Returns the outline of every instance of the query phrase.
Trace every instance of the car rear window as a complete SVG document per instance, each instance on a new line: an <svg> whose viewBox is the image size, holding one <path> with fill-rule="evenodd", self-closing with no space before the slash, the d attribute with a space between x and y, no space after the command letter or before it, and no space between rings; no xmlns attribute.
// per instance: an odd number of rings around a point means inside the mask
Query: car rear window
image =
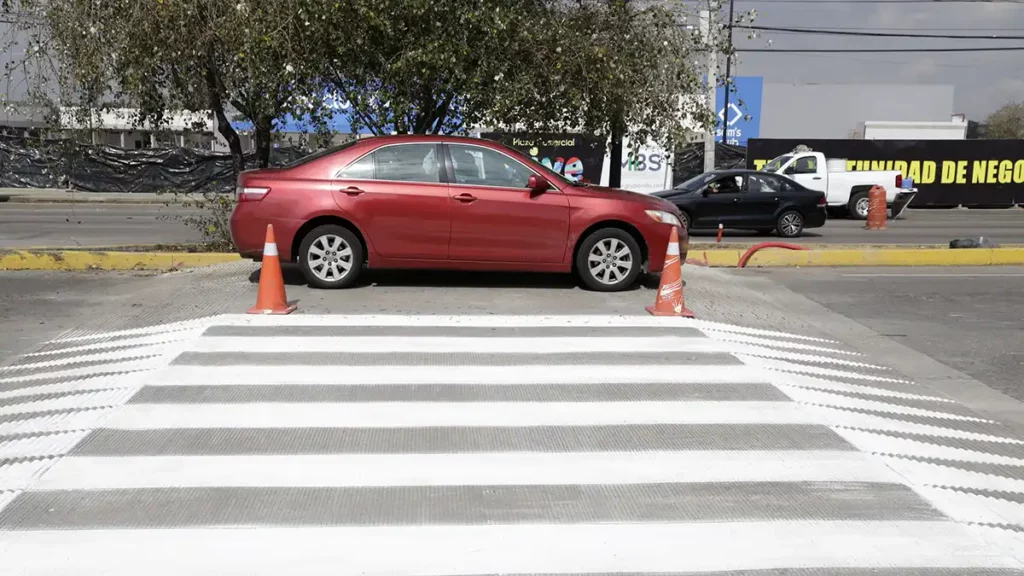
<svg viewBox="0 0 1024 576"><path fill-rule="evenodd" d="M352 140L337 146L328 148L315 152L283 165L280 167L286 169L300 166L310 162L330 155L350 147L357 143L359 140Z"/></svg>

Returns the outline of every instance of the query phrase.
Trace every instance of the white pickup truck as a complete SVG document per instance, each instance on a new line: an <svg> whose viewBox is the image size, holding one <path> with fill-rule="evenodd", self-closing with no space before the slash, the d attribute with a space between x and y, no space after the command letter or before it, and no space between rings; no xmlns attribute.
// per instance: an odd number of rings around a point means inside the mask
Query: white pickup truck
<svg viewBox="0 0 1024 576"><path fill-rule="evenodd" d="M868 193L873 186L879 186L885 189L887 206L892 207L896 204L906 205L906 196L914 197L915 191L902 189L902 174L898 171L847 171L845 159L826 159L823 153L810 151L794 151L773 159L764 166L761 171L785 175L807 188L825 193L827 206L833 210L842 209L855 219L866 219L868 212ZM893 217L897 216L897 211L893 210Z"/></svg>

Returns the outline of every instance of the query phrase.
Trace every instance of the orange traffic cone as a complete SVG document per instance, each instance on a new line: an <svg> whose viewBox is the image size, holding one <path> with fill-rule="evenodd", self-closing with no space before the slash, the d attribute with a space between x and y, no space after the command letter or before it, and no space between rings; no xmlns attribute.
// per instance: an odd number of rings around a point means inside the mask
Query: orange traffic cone
<svg viewBox="0 0 1024 576"><path fill-rule="evenodd" d="M297 306L288 304L285 289L277 246L272 225L268 224L262 262L257 300L256 305L248 310L248 314L270 314L279 315L288 314L296 310Z"/></svg>
<svg viewBox="0 0 1024 576"><path fill-rule="evenodd" d="M654 306L645 307L649 313L656 316L673 316L693 318L695 314L685 307L683 292L683 283L681 275L681 266L679 248L679 242L677 228L673 226L666 252L665 264L662 271L659 289Z"/></svg>

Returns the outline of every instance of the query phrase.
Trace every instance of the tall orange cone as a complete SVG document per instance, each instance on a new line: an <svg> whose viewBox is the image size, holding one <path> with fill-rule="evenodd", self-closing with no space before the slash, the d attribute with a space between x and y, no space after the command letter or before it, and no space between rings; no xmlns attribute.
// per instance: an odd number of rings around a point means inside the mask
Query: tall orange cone
<svg viewBox="0 0 1024 576"><path fill-rule="evenodd" d="M261 268L257 301L255 306L249 309L246 313L253 314L270 314L279 315L288 314L296 310L297 305L288 305L276 241L272 225L268 224Z"/></svg>
<svg viewBox="0 0 1024 576"><path fill-rule="evenodd" d="M645 307L649 313L656 316L672 316L694 318L694 313L685 307L682 282L678 232L676 227L673 227L666 253L665 263L662 271L659 289L654 306Z"/></svg>

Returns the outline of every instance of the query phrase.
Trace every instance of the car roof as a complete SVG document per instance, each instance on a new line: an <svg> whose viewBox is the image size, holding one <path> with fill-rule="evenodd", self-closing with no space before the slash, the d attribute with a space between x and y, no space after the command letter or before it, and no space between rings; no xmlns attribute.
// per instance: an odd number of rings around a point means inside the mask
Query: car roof
<svg viewBox="0 0 1024 576"><path fill-rule="evenodd" d="M388 135L372 136L360 138L360 142L371 142L383 144L392 143L443 142L470 142L477 143L481 141L496 144L498 143L493 140L463 136L424 134L397 134L395 135Z"/></svg>

